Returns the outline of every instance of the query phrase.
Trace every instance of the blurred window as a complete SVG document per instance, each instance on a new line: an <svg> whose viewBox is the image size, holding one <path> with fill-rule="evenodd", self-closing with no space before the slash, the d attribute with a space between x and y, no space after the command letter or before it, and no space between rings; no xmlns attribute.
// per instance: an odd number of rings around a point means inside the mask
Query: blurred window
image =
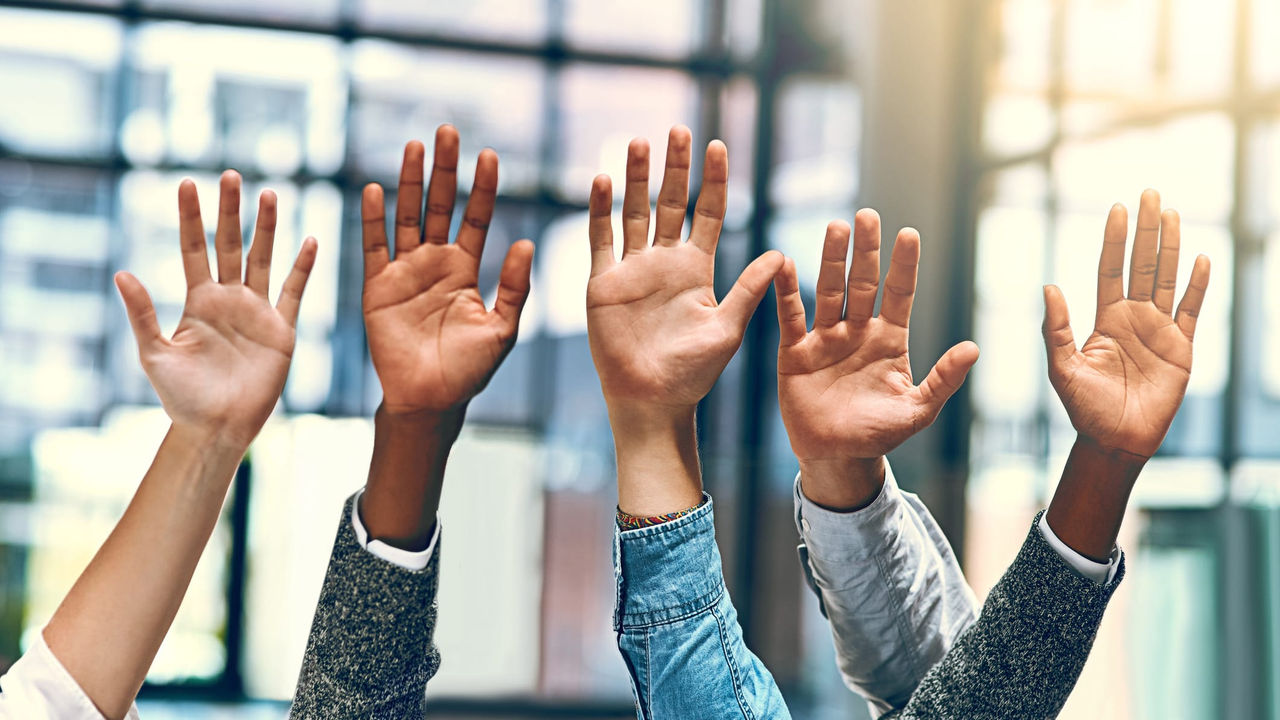
<svg viewBox="0 0 1280 720"><path fill-rule="evenodd" d="M1221 714L1231 701L1261 711L1279 659L1274 642L1243 646L1227 618L1275 640L1274 612L1258 614L1257 577L1275 577L1275 556L1264 543L1242 544L1232 527L1244 517L1270 528L1275 522L1274 494L1255 503L1253 491L1275 489L1256 480L1280 450L1280 297L1272 280L1280 270L1280 225L1277 81L1275 44L1261 39L1280 33L1280 14L1268 0L1213 5L1187 0L1000 0L996 15L1001 46L987 77L975 236L975 336L984 353L974 371L969 500L971 578L978 587L989 586L999 568L982 562L993 534L1022 535L1022 517L1007 508L1046 502L1075 434L1047 380L1038 329L1043 315L1041 285L1055 282L1069 299L1074 335L1081 344L1092 330L1098 254L1106 211L1116 201L1128 206L1131 237L1142 189L1153 186L1182 217L1179 291L1185 288L1196 254L1210 255L1214 269L1196 335L1196 357L1185 401L1157 457L1152 460L1136 490L1122 542L1129 551L1133 590L1113 613L1063 718L1186 717Z"/></svg>

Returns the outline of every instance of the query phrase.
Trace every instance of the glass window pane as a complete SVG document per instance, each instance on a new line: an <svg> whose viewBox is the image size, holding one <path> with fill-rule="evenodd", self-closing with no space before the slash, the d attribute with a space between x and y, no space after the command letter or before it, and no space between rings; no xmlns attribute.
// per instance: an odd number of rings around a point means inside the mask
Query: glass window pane
<svg viewBox="0 0 1280 720"><path fill-rule="evenodd" d="M573 64L565 69L560 78L560 119L556 134L559 164L555 173L555 187L566 197L585 203L594 177L601 172L613 177L616 200L620 201L629 141L635 137L648 138L651 150L650 192L655 198L660 186L669 129L679 122L693 129L694 163L699 166L707 139L699 135L696 87L691 77L674 71ZM730 165L734 163L731 149Z"/></svg>
<svg viewBox="0 0 1280 720"><path fill-rule="evenodd" d="M705 32L704 27L705 0L650 0L646 2L632 2L628 0L564 0L564 37L569 44L579 48L607 52L625 52L672 57L688 56L700 46Z"/></svg>
<svg viewBox="0 0 1280 720"><path fill-rule="evenodd" d="M12 105L0 114L0 145L9 151L62 156L104 156L110 153L115 130L111 127L116 106L116 67L121 56L122 32L117 20L65 13L0 10L0 96L22 99L21 110Z"/></svg>
<svg viewBox="0 0 1280 720"><path fill-rule="evenodd" d="M848 80L802 77L788 80L780 90L778 116L775 128L775 166L770 196L777 205L852 204L858 191L859 146L861 139L861 99L857 90Z"/></svg>
<svg viewBox="0 0 1280 720"><path fill-rule="evenodd" d="M352 59L354 106L352 110L352 161L361 172L395 186L406 141L420 138L431 152L435 126L447 122L457 126L461 137L458 177L460 189L465 192L472 182L476 158L480 150L490 146L500 155L499 192L527 192L538 186L545 72L539 63L529 60L410 48L377 41L361 41L354 45Z"/></svg>
<svg viewBox="0 0 1280 720"><path fill-rule="evenodd" d="M1234 184L1233 166L1235 130L1227 115L1212 113L1186 116L1155 127L1128 130L1098 138L1065 143L1054 154L1054 184L1061 189L1063 207L1097 214L1096 223L1100 234L1106 210L1115 202L1124 202L1131 210L1131 221L1142 189L1152 187L1160 191L1164 206L1177 208L1186 222L1225 223L1232 207Z"/></svg>
<svg viewBox="0 0 1280 720"><path fill-rule="evenodd" d="M342 0L273 0L269 4L252 0L221 0L215 4L198 0L140 0L143 8L187 12L197 15L224 16L240 18L247 17L268 21L303 21L317 23L333 22L337 19Z"/></svg>
<svg viewBox="0 0 1280 720"><path fill-rule="evenodd" d="M319 174L337 171L343 157L345 87L336 40L317 36L164 23L143 25L135 34L129 111L121 127L121 148L135 164L155 164L162 160L257 171L274 176L295 174L304 168Z"/></svg>
<svg viewBox="0 0 1280 720"><path fill-rule="evenodd" d="M548 0L471 0L467 2L457 2L453 0L418 0L414 2L399 0L358 0L355 11L357 21L362 27L397 32L421 32L434 36L455 36L498 40L534 42L544 39L547 33L550 5Z"/></svg>

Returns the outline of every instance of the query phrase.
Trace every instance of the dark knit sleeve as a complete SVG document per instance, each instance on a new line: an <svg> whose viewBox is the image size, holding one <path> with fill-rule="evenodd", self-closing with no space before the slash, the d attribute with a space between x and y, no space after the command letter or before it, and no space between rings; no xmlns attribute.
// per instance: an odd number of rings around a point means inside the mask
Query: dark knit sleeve
<svg viewBox="0 0 1280 720"><path fill-rule="evenodd" d="M399 720L424 717L424 687L439 667L439 653L432 639L436 620L439 544L425 569L414 572L377 557L360 546L351 523L352 499L348 499L340 523L309 637L290 717L302 720L334 720L350 718Z"/></svg>
<svg viewBox="0 0 1280 720"><path fill-rule="evenodd" d="M1038 515L1017 557L987 598L978 621L965 631L944 658L927 673L905 708L889 717L917 719L931 718L1056 718L1073 688L1089 654L1107 604L1125 572L1123 557L1113 580L1102 586L1074 571L1046 541L1038 527Z"/></svg>

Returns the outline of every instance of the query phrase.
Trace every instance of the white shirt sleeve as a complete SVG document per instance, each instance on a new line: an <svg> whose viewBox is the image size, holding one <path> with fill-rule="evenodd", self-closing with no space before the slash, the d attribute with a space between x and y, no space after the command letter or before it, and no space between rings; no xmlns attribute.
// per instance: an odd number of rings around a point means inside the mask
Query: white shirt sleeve
<svg viewBox="0 0 1280 720"><path fill-rule="evenodd" d="M412 571L420 571L426 568L437 546L440 533L440 522L437 516L434 530L426 548L420 551L409 551L394 547L380 540L370 540L366 529L359 515L359 502L364 489L358 492L352 505L351 520L354 532L360 546L381 559Z"/></svg>
<svg viewBox="0 0 1280 720"><path fill-rule="evenodd" d="M1040 518L1038 526L1047 543L1078 573L1100 585L1104 585L1112 581L1118 569L1122 551L1118 546L1113 547L1108 563L1100 563L1087 558L1073 550L1057 537L1049 525L1046 512Z"/></svg>
<svg viewBox="0 0 1280 720"><path fill-rule="evenodd" d="M42 633L36 633L36 642L10 669L0 680L0 720L106 720L101 713L47 646ZM137 706L132 705L125 720L138 720Z"/></svg>

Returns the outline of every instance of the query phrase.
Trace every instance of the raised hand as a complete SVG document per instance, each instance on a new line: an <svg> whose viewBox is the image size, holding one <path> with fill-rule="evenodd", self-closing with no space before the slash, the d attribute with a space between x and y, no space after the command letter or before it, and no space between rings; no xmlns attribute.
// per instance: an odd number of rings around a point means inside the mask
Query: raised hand
<svg viewBox="0 0 1280 720"><path fill-rule="evenodd" d="M370 535L406 549L423 549L433 531L448 453L459 432L468 402L483 389L515 343L521 311L529 293L533 246L527 239L514 243L505 256L493 309L486 308L477 283L480 262L495 203L498 178L498 157L488 148L479 155L473 187L455 243L449 244L449 232L455 200L459 139L456 129L444 124L436 131L434 164L426 194L426 213L423 219L424 146L418 141L407 143L399 181L394 234L394 258L389 256L382 188L374 183L365 188L362 207L365 278L363 296L364 321L372 360L383 389L383 401L375 418L374 449L366 492L361 499L361 512Z"/></svg>
<svg viewBox="0 0 1280 720"><path fill-rule="evenodd" d="M221 176L219 214L215 238L218 274L217 283L211 277L197 192L194 183L186 179L179 187L180 234L187 293L182 317L172 338L163 337L148 293L135 276L123 271L115 276L138 346L142 365L174 425L203 432L246 449L273 410L285 383L295 342L295 327L303 290L315 259L316 241L307 237L274 307L268 301L269 277L276 222L276 196L265 190L260 197L256 227L243 278L241 271L242 240L239 210L241 179L233 170Z"/></svg>
<svg viewBox="0 0 1280 720"><path fill-rule="evenodd" d="M649 148L644 139L633 140L629 147L623 211L623 250L621 260L615 257L611 219L612 193L610 178L602 175L594 180L590 200L591 277L587 289L588 338L609 411L618 455L620 508L634 514L657 514L695 505L702 494L692 419L698 402L707 394L742 341L747 324L784 258L773 250L752 261L719 304L714 294L714 256L726 207L728 170L727 149L717 140L707 147L703 182L688 241L681 240L687 205L691 144L690 130L679 125L670 131L664 176L656 211L653 242L649 242L650 211L648 186Z"/></svg>
<svg viewBox="0 0 1280 720"><path fill-rule="evenodd" d="M879 316L873 314L880 278L880 219L873 210L864 209L855 216L854 248L847 278L844 272L851 230L845 222L832 222L827 229L817 286L814 328L808 332L794 261L789 258L775 281L780 331L778 362L779 404L792 447L800 463L804 491L816 503L845 508L873 499L883 475L880 458L917 432L931 424L978 358L978 346L966 340L947 351L920 385L914 384L908 356L908 328L920 254L920 238L914 229L903 229L896 238Z"/></svg>
<svg viewBox="0 0 1280 720"><path fill-rule="evenodd" d="M51 651L97 709L107 717L125 717L174 618L223 505L229 485L247 447L273 409L284 385L294 346L294 328L304 287L315 259L316 241L306 238L274 308L267 299L276 219L276 197L269 191L262 193L254 236L243 278L241 272L240 177L230 170L222 175L219 218L215 238L218 280L211 277L196 188L188 179L179 188L180 238L188 291L183 314L172 338L163 337L148 293L134 276L121 272L115 278L139 347L141 362L173 423L124 514L62 602L42 634Z"/></svg>
<svg viewBox="0 0 1280 720"><path fill-rule="evenodd" d="M385 410L392 414L437 413L462 409L486 384L515 342L520 314L529 291L533 244L525 239L511 246L503 264L494 308L486 308L478 286L479 265L495 203L498 175L498 155L488 148L479 155L472 192L455 243L450 244L448 235L455 200L459 139L456 129L444 124L436 132L434 164L427 192L425 222L422 217L424 145L416 141L407 143L399 183L394 234L394 260L389 257L382 188L374 183L365 188L362 207L365 268L363 311L372 361L383 388Z"/></svg>
<svg viewBox="0 0 1280 720"><path fill-rule="evenodd" d="M1051 284L1044 289L1046 311L1043 329L1048 358L1049 378L1078 433L1106 450L1118 450L1146 459L1157 451L1184 396L1192 365L1192 343L1197 319L1209 279L1210 260L1202 255L1196 258L1189 284L1175 313L1174 308L1180 236L1179 217L1174 210L1160 211L1160 197L1154 190L1146 190L1141 198L1130 266L1128 296L1124 293L1123 272L1128 212L1122 205L1115 205L1108 216L1099 266L1095 329L1083 346L1077 349L1069 323L1067 304L1060 290Z"/></svg>
<svg viewBox="0 0 1280 720"><path fill-rule="evenodd" d="M663 183L658 198L652 246L649 242L650 209L648 184L649 148L645 139L633 140L628 149L627 177L623 211L623 253L620 261L615 258L611 220L612 190L609 176L596 177L590 199L591 276L586 294L589 343L607 401L613 404L691 409L706 395L742 341L747 324L783 259L778 252L767 252L748 266L720 304L714 294L714 256L726 207L728 168L727 150L721 141L712 141L707 148L702 187L687 243L681 239L687 206L691 142L689 129L678 125L670 132Z"/></svg>

